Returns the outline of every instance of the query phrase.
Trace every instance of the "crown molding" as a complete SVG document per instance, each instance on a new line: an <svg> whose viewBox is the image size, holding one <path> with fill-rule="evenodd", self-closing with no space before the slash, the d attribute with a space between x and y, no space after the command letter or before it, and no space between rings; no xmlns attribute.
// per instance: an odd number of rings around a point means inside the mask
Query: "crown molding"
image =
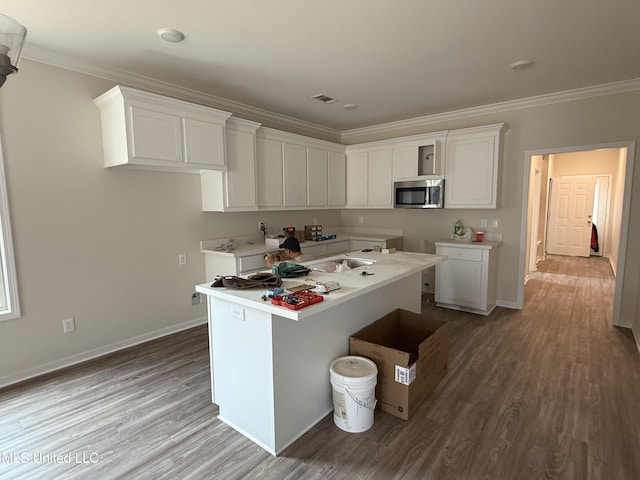
<svg viewBox="0 0 640 480"><path fill-rule="evenodd" d="M29 45L23 52L23 58L120 83L130 86L150 90L156 93L180 98L187 101L229 111L242 118L262 123L269 127L282 129L298 134L311 136L346 145L358 143L362 137L380 136L393 137L409 129L427 127L438 123L547 105L633 91L640 90L640 78L581 88L474 107L348 130L341 131L238 102L110 67L96 65L86 62L39 47Z"/></svg>
<svg viewBox="0 0 640 480"><path fill-rule="evenodd" d="M96 65L38 47L31 46L23 52L23 58L45 64L112 81L118 84L144 89L150 92L179 98L183 100L219 109L226 110L242 118L267 124L273 128L281 128L304 135L308 135L340 143L341 139L341 131L327 127L238 102L219 97L140 75L110 67Z"/></svg>
<svg viewBox="0 0 640 480"><path fill-rule="evenodd" d="M357 143L362 136L382 135L392 137L407 129L424 127L443 122L450 121L535 107L608 95L640 90L640 78L628 80L564 91L497 103L414 118L343 131L341 141L346 145Z"/></svg>

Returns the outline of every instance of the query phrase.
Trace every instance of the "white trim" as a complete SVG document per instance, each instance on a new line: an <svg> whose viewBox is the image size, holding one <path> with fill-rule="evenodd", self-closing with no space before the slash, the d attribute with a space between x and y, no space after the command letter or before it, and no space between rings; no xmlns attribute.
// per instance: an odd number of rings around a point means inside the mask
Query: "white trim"
<svg viewBox="0 0 640 480"><path fill-rule="evenodd" d="M438 123L547 105L551 104L640 90L640 78L586 87L463 109L359 128L342 131L259 108L140 75L110 67L93 65L42 47L27 45L23 51L23 58L128 85L151 90L157 93L172 96L178 95L184 100L225 110L229 110L239 115L244 115L250 120L266 123L275 128L289 128L302 134L317 135L342 144L360 143L357 138L367 135L382 134L393 136L393 133L410 128L423 127Z"/></svg>
<svg viewBox="0 0 640 480"><path fill-rule="evenodd" d="M522 307L519 307L517 303L515 302L506 301L502 300L496 300L496 306L501 307L509 308L510 309L514 309L519 310L517 309L522 309Z"/></svg>
<svg viewBox="0 0 640 480"><path fill-rule="evenodd" d="M13 246L11 225L5 172L2 136L0 131L0 250L0 262L2 269L0 273L3 277L5 284L6 300L8 312L0 315L0 321L5 321L20 318L21 314L20 309L18 284L17 279L17 273L15 265L15 258ZM2 260L2 252L4 252L4 263Z"/></svg>
<svg viewBox="0 0 640 480"><path fill-rule="evenodd" d="M4 387L78 364L121 350L200 325L207 323L207 317L200 317L192 320L151 332L140 335L108 345L67 357L62 359L25 370L15 374L7 375L0 377L0 388Z"/></svg>
<svg viewBox="0 0 640 480"><path fill-rule="evenodd" d="M342 136L342 143L348 144L359 143L358 139L365 136L379 135L383 134L388 135L411 128L419 128L442 122L464 119L485 115L494 114L564 102L640 90L640 78L581 88L497 103L414 118L343 131Z"/></svg>
<svg viewBox="0 0 640 480"><path fill-rule="evenodd" d="M525 254L527 235L528 186L530 181L531 157L537 155L555 154L613 148L627 148L625 175L625 182L623 192L623 203L621 219L628 219L622 222L620 230L620 238L617 263L618 267L615 285L612 324L616 326L631 327L621 317L621 301L627 250L629 216L635 154L635 141L600 144L525 151L525 160L523 184L523 196L521 218L520 245L517 292L517 308L521 309L524 302L524 285L526 261Z"/></svg>
<svg viewBox="0 0 640 480"><path fill-rule="evenodd" d="M22 57L34 61L60 68L105 79L128 86L145 89L153 93L170 96L178 96L182 100L219 109L232 111L234 115L244 115L249 120L270 124L270 126L292 129L305 134L321 136L339 143L341 139L341 131L273 112L263 109L162 81L114 68L94 65L39 47L30 46L24 50Z"/></svg>

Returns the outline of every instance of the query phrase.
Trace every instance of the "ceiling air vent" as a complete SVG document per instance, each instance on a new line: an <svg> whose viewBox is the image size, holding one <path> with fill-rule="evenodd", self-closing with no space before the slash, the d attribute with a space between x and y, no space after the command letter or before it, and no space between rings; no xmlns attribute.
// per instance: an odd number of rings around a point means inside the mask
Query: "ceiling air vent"
<svg viewBox="0 0 640 480"><path fill-rule="evenodd" d="M310 98L316 99L323 102L327 104L330 104L336 102L336 100L324 94L316 94L318 95L314 95Z"/></svg>

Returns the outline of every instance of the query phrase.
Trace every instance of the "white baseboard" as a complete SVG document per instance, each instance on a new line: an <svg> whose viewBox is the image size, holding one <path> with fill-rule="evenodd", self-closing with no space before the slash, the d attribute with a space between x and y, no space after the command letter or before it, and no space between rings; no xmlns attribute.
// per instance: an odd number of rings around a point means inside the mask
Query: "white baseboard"
<svg viewBox="0 0 640 480"><path fill-rule="evenodd" d="M516 302L509 302L502 300L496 300L496 305L502 307L519 310L521 309Z"/></svg>
<svg viewBox="0 0 640 480"><path fill-rule="evenodd" d="M203 324L207 322L207 317L201 317L192 320L134 337L58 360L22 371L15 374L11 374L0 377L0 388L4 387L65 368L133 346L143 343Z"/></svg>

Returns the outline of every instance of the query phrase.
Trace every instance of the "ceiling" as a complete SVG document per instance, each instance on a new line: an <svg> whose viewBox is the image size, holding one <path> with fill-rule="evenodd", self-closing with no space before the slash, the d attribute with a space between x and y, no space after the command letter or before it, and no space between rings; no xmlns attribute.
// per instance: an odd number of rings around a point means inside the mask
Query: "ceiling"
<svg viewBox="0 0 640 480"><path fill-rule="evenodd" d="M171 85L253 107L337 131L341 131L578 88L640 78L640 0L266 0L133 0L88 1L84 0L2 0L0 11L24 24L28 30L23 57L78 70L112 72L111 78L156 80ZM187 36L182 43L166 43L155 34L160 27L177 28ZM511 70L510 64L523 58L535 62L529 69ZM310 97L320 92L338 100L328 105ZM356 110L344 110L346 103L357 104Z"/></svg>

